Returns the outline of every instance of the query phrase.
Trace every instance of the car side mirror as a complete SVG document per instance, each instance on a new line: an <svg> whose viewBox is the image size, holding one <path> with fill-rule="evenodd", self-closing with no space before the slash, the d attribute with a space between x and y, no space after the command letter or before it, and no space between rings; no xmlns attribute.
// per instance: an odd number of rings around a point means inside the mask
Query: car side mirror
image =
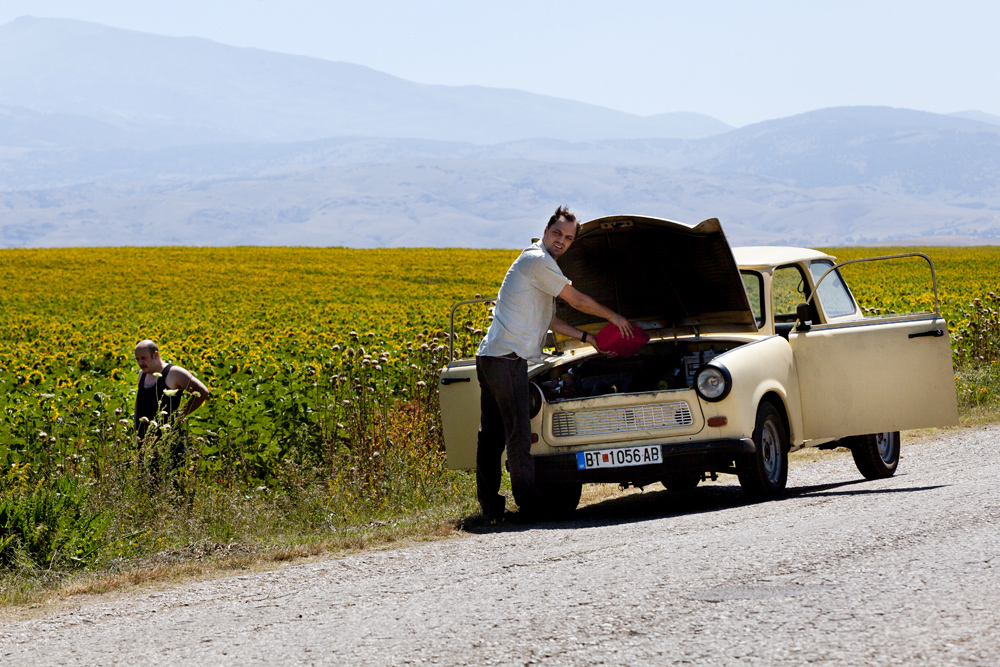
<svg viewBox="0 0 1000 667"><path fill-rule="evenodd" d="M803 332L809 331L811 327L811 320L810 307L808 303L802 302L797 305L796 310L796 315L798 322L795 330Z"/></svg>

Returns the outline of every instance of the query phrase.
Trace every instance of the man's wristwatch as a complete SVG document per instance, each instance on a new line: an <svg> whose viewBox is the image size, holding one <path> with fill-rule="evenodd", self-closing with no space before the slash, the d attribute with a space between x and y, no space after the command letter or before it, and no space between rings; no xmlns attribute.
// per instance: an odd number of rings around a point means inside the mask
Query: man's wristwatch
<svg viewBox="0 0 1000 667"><path fill-rule="evenodd" d="M586 343L587 341L588 332L584 331L582 336L581 338L581 342Z"/></svg>

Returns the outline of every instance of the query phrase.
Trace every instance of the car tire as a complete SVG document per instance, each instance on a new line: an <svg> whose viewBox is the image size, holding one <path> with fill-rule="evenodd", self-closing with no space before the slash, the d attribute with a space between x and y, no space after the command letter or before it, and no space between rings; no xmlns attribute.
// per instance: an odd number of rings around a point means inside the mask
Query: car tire
<svg viewBox="0 0 1000 667"><path fill-rule="evenodd" d="M850 447L854 460L859 471L866 479L883 479L893 476L897 468L900 455L900 434L898 431L864 435L848 438L846 444Z"/></svg>
<svg viewBox="0 0 1000 667"><path fill-rule="evenodd" d="M572 482L540 481L538 487L542 505L539 509L544 515L555 518L566 518L572 515L578 506L582 492L582 483Z"/></svg>
<svg viewBox="0 0 1000 667"><path fill-rule="evenodd" d="M753 437L755 453L738 455L736 462L738 478L742 489L748 498L755 501L774 499L783 495L787 481L788 459L788 431L783 416L772 403L765 401L758 406Z"/></svg>
<svg viewBox="0 0 1000 667"><path fill-rule="evenodd" d="M672 493L680 493L689 492L695 489L702 479L702 473L689 472L681 472L672 474L664 478L661 482L666 489Z"/></svg>

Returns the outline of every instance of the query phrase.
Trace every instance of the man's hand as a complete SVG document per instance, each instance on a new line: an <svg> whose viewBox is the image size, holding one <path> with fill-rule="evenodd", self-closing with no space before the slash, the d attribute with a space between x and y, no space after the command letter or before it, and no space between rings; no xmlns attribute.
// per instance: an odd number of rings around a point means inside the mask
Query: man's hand
<svg viewBox="0 0 1000 667"><path fill-rule="evenodd" d="M633 335L633 329L631 324L623 317L613 312L612 316L608 318L609 322L618 328L623 338L631 338Z"/></svg>
<svg viewBox="0 0 1000 667"><path fill-rule="evenodd" d="M625 318L597 302L590 297L580 292L570 285L566 285L558 296L575 309L588 314L603 318L616 326L619 330L623 338L631 338L633 334L632 327Z"/></svg>
<svg viewBox="0 0 1000 667"><path fill-rule="evenodd" d="M591 334L589 338L593 347L598 353L611 357L617 356L614 352L606 351L601 348L598 343L596 336Z"/></svg>

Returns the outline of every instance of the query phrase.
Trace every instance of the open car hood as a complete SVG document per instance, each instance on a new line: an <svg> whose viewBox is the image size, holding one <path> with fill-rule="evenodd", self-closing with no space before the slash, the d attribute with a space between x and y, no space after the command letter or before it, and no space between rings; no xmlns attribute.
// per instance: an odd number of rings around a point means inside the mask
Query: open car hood
<svg viewBox="0 0 1000 667"><path fill-rule="evenodd" d="M757 327L736 262L718 220L713 218L692 226L673 221L634 215L602 217L582 224L577 238L557 262L575 288L647 330L652 336L716 332L757 332ZM561 301L557 301L557 315L569 324L593 331L602 319L573 309Z"/></svg>

